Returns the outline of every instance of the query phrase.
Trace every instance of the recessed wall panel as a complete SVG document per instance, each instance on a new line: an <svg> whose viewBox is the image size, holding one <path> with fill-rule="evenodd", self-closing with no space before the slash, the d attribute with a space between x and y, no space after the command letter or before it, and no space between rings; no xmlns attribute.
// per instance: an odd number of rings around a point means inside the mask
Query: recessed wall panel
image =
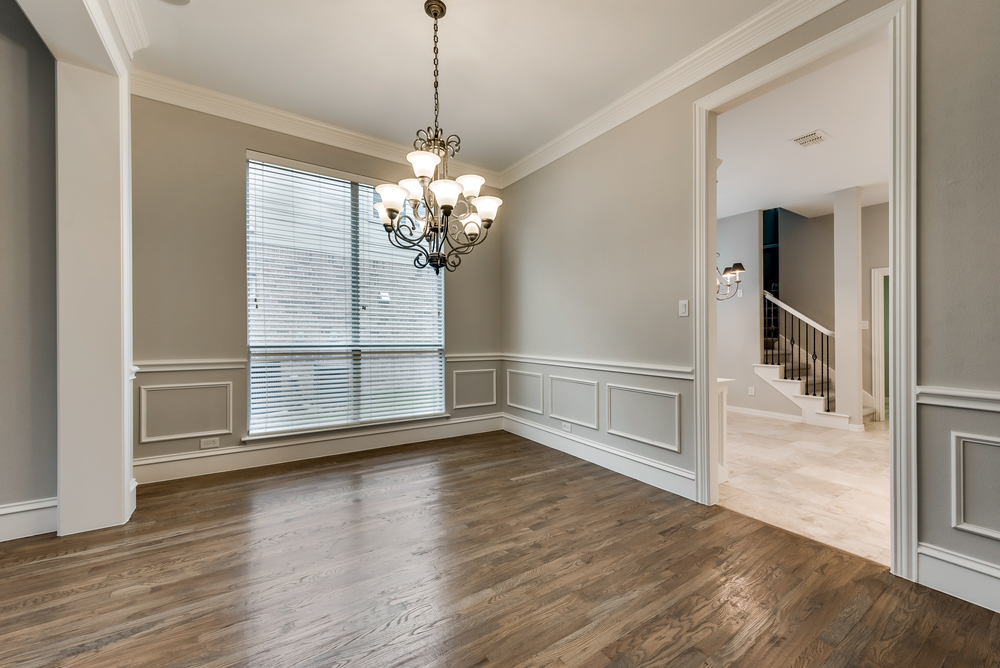
<svg viewBox="0 0 1000 668"><path fill-rule="evenodd" d="M453 372L453 406L457 409L496 405L496 371L492 369L481 369L477 370L458 370Z"/></svg>
<svg viewBox="0 0 1000 668"><path fill-rule="evenodd" d="M593 381L554 376L550 376L550 417L594 429L598 429L598 381Z"/></svg>
<svg viewBox="0 0 1000 668"><path fill-rule="evenodd" d="M539 414L543 414L543 399L542 374L518 370L507 369L507 406L520 409Z"/></svg>
<svg viewBox="0 0 1000 668"><path fill-rule="evenodd" d="M232 383L227 382L149 386L140 387L141 442L152 442L228 433L232 432Z"/></svg>
<svg viewBox="0 0 1000 668"><path fill-rule="evenodd" d="M680 452L679 406L680 395L672 392L608 384L608 433L676 452Z"/></svg>

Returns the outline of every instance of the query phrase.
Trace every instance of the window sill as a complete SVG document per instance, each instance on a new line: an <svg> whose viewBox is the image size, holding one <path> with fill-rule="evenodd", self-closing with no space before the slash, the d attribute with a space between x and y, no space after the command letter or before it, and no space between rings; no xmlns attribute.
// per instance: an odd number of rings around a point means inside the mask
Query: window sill
<svg viewBox="0 0 1000 668"><path fill-rule="evenodd" d="M347 430L362 430L366 428L442 419L447 419L451 417L449 413L437 413L428 415L402 418L394 420L366 422L355 422L337 426L306 430L294 430L249 434L241 439L243 443L251 443L298 436L341 432Z"/></svg>

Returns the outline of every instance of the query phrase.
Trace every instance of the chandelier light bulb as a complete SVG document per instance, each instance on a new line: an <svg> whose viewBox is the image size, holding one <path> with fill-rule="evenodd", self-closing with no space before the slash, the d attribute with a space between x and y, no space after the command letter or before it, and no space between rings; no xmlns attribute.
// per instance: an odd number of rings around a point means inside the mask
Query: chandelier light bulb
<svg viewBox="0 0 1000 668"><path fill-rule="evenodd" d="M415 151L408 153L406 157L413 167L414 173L417 178L432 178L436 167L441 161L441 157L429 151Z"/></svg>
<svg viewBox="0 0 1000 668"><path fill-rule="evenodd" d="M407 199L414 201L421 201L423 194L423 187L418 179L414 178L400 180L399 185L407 189L409 193Z"/></svg>
<svg viewBox="0 0 1000 668"><path fill-rule="evenodd" d="M497 212L502 202L500 198L489 196L480 196L472 200L472 204L476 207L476 211L484 222L490 223L496 218Z"/></svg>
<svg viewBox="0 0 1000 668"><path fill-rule="evenodd" d="M482 222L479 215L475 213L470 213L464 221L464 230L469 239L474 241L480 235L482 228Z"/></svg>
<svg viewBox="0 0 1000 668"><path fill-rule="evenodd" d="M381 197L390 219L394 219L403 208L405 202L409 195L407 188L394 184L383 184L376 186L375 190Z"/></svg>
<svg viewBox="0 0 1000 668"><path fill-rule="evenodd" d="M450 215L451 211L458 201L459 196L462 194L463 188L461 184L456 181L448 180L438 180L432 182L429 187L434 194L438 204L446 215Z"/></svg>
<svg viewBox="0 0 1000 668"><path fill-rule="evenodd" d="M455 180L462 185L464 195L468 200L479 196L481 187L485 183L485 179L481 176L469 174L457 177Z"/></svg>

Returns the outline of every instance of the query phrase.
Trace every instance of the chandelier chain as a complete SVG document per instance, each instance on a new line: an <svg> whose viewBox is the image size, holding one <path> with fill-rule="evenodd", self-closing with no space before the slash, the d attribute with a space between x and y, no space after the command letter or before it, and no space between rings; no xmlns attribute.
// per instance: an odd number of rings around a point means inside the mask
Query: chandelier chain
<svg viewBox="0 0 1000 668"><path fill-rule="evenodd" d="M434 46L433 50L434 56L434 95L435 133L437 136L439 129L439 95L438 91L439 85L438 81L439 71L439 60L438 56L439 52L438 45L438 21L435 17L434 22Z"/></svg>

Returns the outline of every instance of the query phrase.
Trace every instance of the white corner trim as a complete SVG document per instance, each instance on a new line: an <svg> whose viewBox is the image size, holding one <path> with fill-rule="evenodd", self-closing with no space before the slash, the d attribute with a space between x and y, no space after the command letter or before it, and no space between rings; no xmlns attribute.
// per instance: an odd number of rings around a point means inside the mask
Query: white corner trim
<svg viewBox="0 0 1000 668"><path fill-rule="evenodd" d="M503 353L504 361L592 370L688 380L692 380L694 376L694 370L690 367L679 367L622 362L589 360L522 355Z"/></svg>
<svg viewBox="0 0 1000 668"><path fill-rule="evenodd" d="M549 399L549 417L596 430L599 429L599 381L594 381L549 375L550 384ZM594 413L595 419L593 423L587 423L572 418L559 415L554 412L552 405L554 394L554 381L566 382L594 387Z"/></svg>
<svg viewBox="0 0 1000 668"><path fill-rule="evenodd" d="M0 506L0 542L57 531L57 498L42 499L8 504Z"/></svg>
<svg viewBox="0 0 1000 668"><path fill-rule="evenodd" d="M189 383L146 386L140 386L140 399L139 403L140 421L140 443L148 443L195 438L216 435L232 434L233 425L233 383L229 381L219 382ZM147 397L149 392L169 390L200 388L208 387L225 387L227 391L227 425L226 429L220 429L197 432L156 436L151 437L147 435Z"/></svg>
<svg viewBox="0 0 1000 668"><path fill-rule="evenodd" d="M413 148L352 131L267 106L139 70L134 70L131 79L131 93L135 95L235 121L367 155L400 164L409 165L404 156ZM500 173L456 161L449 164L454 166L455 173L472 172L482 175L491 187L503 188Z"/></svg>
<svg viewBox="0 0 1000 668"><path fill-rule="evenodd" d="M979 390L926 386L917 386L917 403L923 405L929 405L992 412L1000 412L1000 392Z"/></svg>
<svg viewBox="0 0 1000 668"><path fill-rule="evenodd" d="M989 446L1000 447L1000 439L992 437L956 432L952 431L951 436L951 480L952 502L951 506L952 516L952 527L959 530L1000 541L1000 531L986 527L967 523L965 519L965 512L964 447L967 441Z"/></svg>
<svg viewBox="0 0 1000 668"><path fill-rule="evenodd" d="M681 448L681 422L680 403L681 397L680 393L646 388L632 387L608 383L607 388L607 433L670 451L679 453ZM614 429L614 419L612 393L614 389L637 393L674 398L675 444L670 444L650 439L623 431Z"/></svg>
<svg viewBox="0 0 1000 668"><path fill-rule="evenodd" d="M768 43L842 3L845 0L780 0L695 52L559 136L522 158L501 173L504 188L560 158Z"/></svg>
<svg viewBox="0 0 1000 668"><path fill-rule="evenodd" d="M491 368L489 369L457 370L453 371L453 408L457 410L459 409L489 406L494 406L497 404L496 381L496 369ZM458 390L457 385L458 375L484 374L487 373L492 374L492 380L491 384L493 392L491 401L487 402L470 404L458 404Z"/></svg>
<svg viewBox="0 0 1000 668"><path fill-rule="evenodd" d="M507 369L506 398L506 405L515 408L539 414L544 414L544 397L543 378L542 374L520 370L512 369ZM537 408L520 405L511 402L510 397L510 378L511 374L532 377L537 377L538 381L540 403Z"/></svg>
<svg viewBox="0 0 1000 668"><path fill-rule="evenodd" d="M221 359L176 359L136 361L134 364L138 373L148 373L182 371L205 371L214 370L245 369L247 364L246 358L225 358Z"/></svg>
<svg viewBox="0 0 1000 668"><path fill-rule="evenodd" d="M921 542L916 548L918 564L916 582L996 612L1000 612L1000 569L997 565L958 553L951 550Z"/></svg>
<svg viewBox="0 0 1000 668"><path fill-rule="evenodd" d="M735 413L789 422L798 423L803 423L802 416L762 410L743 407L727 404L726 409L728 413Z"/></svg>
<svg viewBox="0 0 1000 668"><path fill-rule="evenodd" d="M130 58L139 50L148 47L150 43L136 0L108 0L112 14Z"/></svg>
<svg viewBox="0 0 1000 668"><path fill-rule="evenodd" d="M357 452L406 444L498 430L502 429L501 413L429 422L388 426L361 432L333 433L320 436L259 444L147 457L136 458L133 465L138 484L143 484L302 460Z"/></svg>
<svg viewBox="0 0 1000 668"><path fill-rule="evenodd" d="M587 461L629 477L690 499L694 496L694 473L674 466L572 434L505 413L502 418L504 430Z"/></svg>

